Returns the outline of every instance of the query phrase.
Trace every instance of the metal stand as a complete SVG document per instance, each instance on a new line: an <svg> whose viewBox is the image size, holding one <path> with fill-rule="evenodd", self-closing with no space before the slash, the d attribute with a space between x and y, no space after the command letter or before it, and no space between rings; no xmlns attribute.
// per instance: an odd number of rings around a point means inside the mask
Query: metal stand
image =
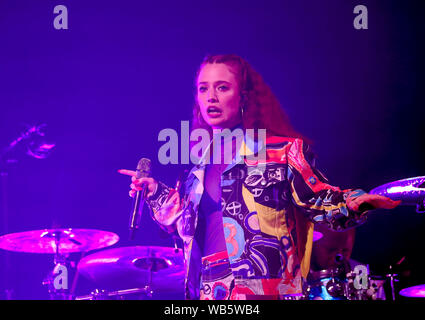
<svg viewBox="0 0 425 320"><path fill-rule="evenodd" d="M390 264L389 269L390 271L388 272L390 273L385 276L390 280L390 286L391 290L392 300L395 301L395 288L394 283L399 281L398 280L397 278L398 276L399 275L392 272L392 267Z"/></svg>
<svg viewBox="0 0 425 320"><path fill-rule="evenodd" d="M90 295L80 296L76 297L75 300L111 300L111 298L118 298L118 300L124 300L123 297L130 294L134 294L141 293L151 297L153 292L151 290L147 290L146 287L144 288L137 288L120 290L109 292L105 290L102 290L96 289L89 294Z"/></svg>
<svg viewBox="0 0 425 320"><path fill-rule="evenodd" d="M26 142L27 146L26 154L35 158L42 159L46 158L55 144L48 144L44 139L45 134L42 129L47 126L45 124L31 126L17 138L10 143L7 147L2 149L0 153L0 172L2 201L1 210L3 229L1 230L3 235L9 233L9 223L8 198L8 186L7 182L8 174L8 169L10 165L19 161L15 158L10 156L9 153L14 152L18 146ZM11 266L10 255L8 252L4 252L4 262L3 263L4 267L2 279L5 286L4 291L6 300L12 300L14 291L11 287Z"/></svg>
<svg viewBox="0 0 425 320"><path fill-rule="evenodd" d="M51 300L72 300L72 295L69 289L68 272L70 269L71 265L67 257L67 256L60 254L60 245L62 237L62 232L58 231L59 232L47 233L42 237L49 237L54 238L55 242L54 267L52 271L45 278L42 283L43 285L47 286L49 295Z"/></svg>
<svg viewBox="0 0 425 320"><path fill-rule="evenodd" d="M153 292L152 288L151 290L152 280L152 275L153 269L157 270L156 265L156 261L154 257L153 258L152 253L150 254L151 256L146 260L147 264L148 276L148 280L147 284L144 288L144 289L146 293L149 298L152 298Z"/></svg>
<svg viewBox="0 0 425 320"><path fill-rule="evenodd" d="M7 185L8 173L5 166L1 161L0 166L0 171L2 203L1 209L2 217L2 221L3 227L2 234L7 234L9 230L8 229L9 222L8 219L9 215L8 211L7 192ZM3 256L3 264L4 268L2 276L4 285L4 296L6 300L13 300L13 290L10 285L11 275L11 268L10 253L5 251L6 252L2 252Z"/></svg>

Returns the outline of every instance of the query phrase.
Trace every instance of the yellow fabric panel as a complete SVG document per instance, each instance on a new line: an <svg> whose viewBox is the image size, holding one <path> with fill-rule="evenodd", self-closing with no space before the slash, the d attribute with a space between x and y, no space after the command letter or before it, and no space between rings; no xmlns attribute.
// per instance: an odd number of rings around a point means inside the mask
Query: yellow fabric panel
<svg viewBox="0 0 425 320"><path fill-rule="evenodd" d="M243 186L242 189L242 193L245 204L250 212L256 211L261 231L272 236L276 236L279 240L283 236L289 236L289 232L285 220L285 210L277 211L275 209L264 206L255 202L253 195ZM301 209L291 206L289 210L293 212L292 216L294 217L295 221L297 238L298 252L297 252L300 263L302 277L306 279L310 269L311 253L312 253L314 225L311 221L306 218Z"/></svg>
<svg viewBox="0 0 425 320"><path fill-rule="evenodd" d="M313 242L314 224L309 220L305 216L301 210L293 206L295 221L296 219L296 228L298 247L298 256L300 261L301 275L306 279L310 269L310 265Z"/></svg>
<svg viewBox="0 0 425 320"><path fill-rule="evenodd" d="M244 201L247 207L250 212L256 211L259 223L260 228L262 232L275 237L280 240L282 236L288 236L289 234L286 224L285 215L285 210L276 211L276 209L265 206L255 202L254 197L243 185L242 189L242 193Z"/></svg>

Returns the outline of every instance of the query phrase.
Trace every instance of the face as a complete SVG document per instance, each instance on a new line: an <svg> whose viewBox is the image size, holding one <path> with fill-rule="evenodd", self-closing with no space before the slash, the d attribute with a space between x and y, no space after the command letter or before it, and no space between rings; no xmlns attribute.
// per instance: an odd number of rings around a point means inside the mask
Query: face
<svg viewBox="0 0 425 320"><path fill-rule="evenodd" d="M324 234L324 237L313 244L312 263L313 269L318 270L333 268L338 266L338 264L335 260L335 256L339 254L343 256L345 260L349 260L351 255L354 244L354 236L347 233L343 233L339 234L334 234L328 235Z"/></svg>
<svg viewBox="0 0 425 320"><path fill-rule="evenodd" d="M204 120L211 128L216 129L233 128L241 122L241 102L239 86L235 76L230 70L228 66L222 63L204 65L200 71L197 81L197 99L200 109L201 114Z"/></svg>

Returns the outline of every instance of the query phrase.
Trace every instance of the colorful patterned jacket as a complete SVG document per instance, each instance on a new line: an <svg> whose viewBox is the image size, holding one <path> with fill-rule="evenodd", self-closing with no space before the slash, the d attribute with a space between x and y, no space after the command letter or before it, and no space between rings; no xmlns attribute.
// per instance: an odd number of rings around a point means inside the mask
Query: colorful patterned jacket
<svg viewBox="0 0 425 320"><path fill-rule="evenodd" d="M347 196L354 198L365 192L361 190L342 190L329 184L326 179L315 167L315 157L310 147L300 139L281 137L267 137L266 142L247 141L246 135L235 157L235 163L228 165L221 178L223 225L225 233L227 249L233 275L245 283L248 291L257 294L266 294L269 289L264 283L265 279L279 279L274 285L281 295L301 293L303 281L309 272L314 223L324 224L334 230L342 230L356 226L364 222L366 218L365 212L353 212L348 209L346 203ZM176 229L184 243L185 267L185 298L190 299L199 299L201 263L201 253L195 234L198 218L198 208L204 189L205 160L201 160L190 172L186 180L180 207L168 199L172 189L160 182L154 195L150 199L150 206L158 223L172 233ZM263 162L254 157L256 153L247 146L254 146L255 151L265 150L266 158Z"/></svg>

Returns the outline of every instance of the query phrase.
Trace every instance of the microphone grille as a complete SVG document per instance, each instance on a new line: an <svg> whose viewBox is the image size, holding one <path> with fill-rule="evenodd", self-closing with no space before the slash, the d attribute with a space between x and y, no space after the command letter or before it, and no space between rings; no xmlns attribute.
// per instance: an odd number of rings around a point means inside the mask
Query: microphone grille
<svg viewBox="0 0 425 320"><path fill-rule="evenodd" d="M136 171L137 174L136 175L137 178L145 177L149 177L151 174L151 160L146 158L141 158L138 163Z"/></svg>

